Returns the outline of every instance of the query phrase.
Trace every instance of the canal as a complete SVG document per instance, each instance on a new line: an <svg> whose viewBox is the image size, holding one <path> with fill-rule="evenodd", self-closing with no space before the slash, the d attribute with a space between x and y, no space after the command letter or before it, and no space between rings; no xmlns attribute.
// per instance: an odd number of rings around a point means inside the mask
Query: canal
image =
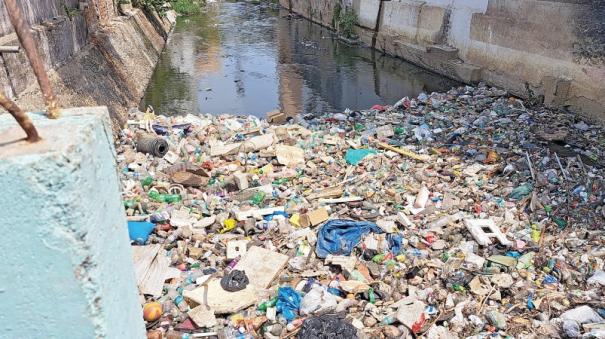
<svg viewBox="0 0 605 339"><path fill-rule="evenodd" d="M405 96L414 96L422 92L445 91L458 83L398 59L364 47L350 45L341 41L328 29L304 19L290 16L287 11L274 4L243 2L215 2L205 7L202 13L193 17L180 18L154 73L141 104L141 108L151 105L160 114L223 113L263 116L269 111L279 109L289 115L341 111L347 108L355 110L368 108L376 104L391 104Z"/></svg>

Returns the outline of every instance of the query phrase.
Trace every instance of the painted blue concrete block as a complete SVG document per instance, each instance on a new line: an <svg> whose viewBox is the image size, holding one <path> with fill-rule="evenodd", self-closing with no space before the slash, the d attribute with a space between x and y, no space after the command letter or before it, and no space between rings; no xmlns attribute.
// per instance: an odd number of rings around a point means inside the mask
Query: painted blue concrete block
<svg viewBox="0 0 605 339"><path fill-rule="evenodd" d="M59 120L49 120L40 115L31 115L44 141L31 145L20 139L25 135L9 114L0 115L0 252L0 338L145 338L145 331L137 291L126 219L121 201L109 115L105 107L64 110Z"/></svg>

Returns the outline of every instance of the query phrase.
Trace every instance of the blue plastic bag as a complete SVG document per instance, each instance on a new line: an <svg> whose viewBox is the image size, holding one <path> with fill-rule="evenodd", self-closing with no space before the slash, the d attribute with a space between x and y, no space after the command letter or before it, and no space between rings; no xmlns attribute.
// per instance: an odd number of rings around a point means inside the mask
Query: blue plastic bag
<svg viewBox="0 0 605 339"><path fill-rule="evenodd" d="M300 307L301 303L301 296L296 290L291 287L280 287L278 290L278 299L276 303L276 310L289 322L293 320L297 317L297 313Z"/></svg>
<svg viewBox="0 0 605 339"><path fill-rule="evenodd" d="M353 248L360 242L363 235L372 232L381 234L382 231L375 223L369 222L354 221L350 220L335 219L327 222L319 229L317 236L316 255L320 258L326 258L328 254L339 255L350 255Z"/></svg>
<svg viewBox="0 0 605 339"><path fill-rule="evenodd" d="M150 222L142 222L128 221L128 230L130 239L140 245L144 245L147 241L149 236L155 227L155 224Z"/></svg>
<svg viewBox="0 0 605 339"><path fill-rule="evenodd" d="M399 234L393 233L391 234L387 234L387 241L389 246L389 250L395 255L397 255L401 252L403 241L403 237Z"/></svg>

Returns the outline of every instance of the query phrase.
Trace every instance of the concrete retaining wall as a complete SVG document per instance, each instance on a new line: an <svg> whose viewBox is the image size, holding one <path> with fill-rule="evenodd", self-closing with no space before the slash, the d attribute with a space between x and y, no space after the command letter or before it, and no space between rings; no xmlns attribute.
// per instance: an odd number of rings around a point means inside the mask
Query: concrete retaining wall
<svg viewBox="0 0 605 339"><path fill-rule="evenodd" d="M42 56L61 106L66 107L106 105L115 123L122 123L128 107L136 106L143 94L174 21L138 10L133 10L126 16L119 15L113 0L89 0L84 8L77 7L80 1L46 0L30 0L19 2L28 21L32 26L37 45ZM23 51L16 54L0 53L0 83L4 92L26 110L35 110L45 106L32 70ZM18 45L18 40L10 24L3 4L0 0L0 35L0 45Z"/></svg>
<svg viewBox="0 0 605 339"><path fill-rule="evenodd" d="M361 40L373 47L460 81L471 83L482 81L507 89L513 94L555 107L566 108L579 113L593 120L605 121L605 26L605 0L570 0L548 1L526 0L428 0L424 1L404 0L353 0L351 6L357 14L359 21L358 33ZM347 5L343 0L314 1L292 0L281 0L282 5L318 23L331 27L333 9L336 4Z"/></svg>
<svg viewBox="0 0 605 339"><path fill-rule="evenodd" d="M43 141L32 144L23 141L24 133L9 114L0 115L0 208L3 212L0 226L3 236L0 252L3 262L0 266L0 338L42 338L55 339L74 338L145 339L145 328L139 303L125 213L122 204L109 114L105 107L63 110L61 119L50 120L40 115L31 115Z"/></svg>

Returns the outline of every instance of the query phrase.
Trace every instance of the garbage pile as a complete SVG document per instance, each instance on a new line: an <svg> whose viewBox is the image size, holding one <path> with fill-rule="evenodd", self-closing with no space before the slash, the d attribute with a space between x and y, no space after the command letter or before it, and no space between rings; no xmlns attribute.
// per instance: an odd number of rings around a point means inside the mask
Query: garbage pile
<svg viewBox="0 0 605 339"><path fill-rule="evenodd" d="M133 112L116 146L139 290L149 338L364 338L605 337L604 265L605 247L604 131L601 127L588 124L571 114L530 107L501 90L480 85L403 99L392 106L377 105L368 110L303 116L288 120L272 111L273 125L252 116L157 116L151 111Z"/></svg>

